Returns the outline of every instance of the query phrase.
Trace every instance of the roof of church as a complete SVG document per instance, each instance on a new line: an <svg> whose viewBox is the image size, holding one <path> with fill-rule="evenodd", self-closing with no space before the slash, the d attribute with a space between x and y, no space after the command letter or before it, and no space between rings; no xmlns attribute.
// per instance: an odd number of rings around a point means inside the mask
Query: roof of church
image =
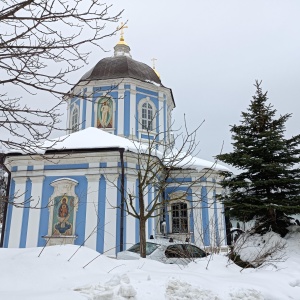
<svg viewBox="0 0 300 300"><path fill-rule="evenodd" d="M137 61L128 56L118 56L110 57L102 59L89 71L80 79L80 81L87 80L103 80L108 79L127 78L131 78L147 82L150 82L162 86L161 80L156 73L151 67L146 64Z"/></svg>
<svg viewBox="0 0 300 300"><path fill-rule="evenodd" d="M65 136L60 137L52 140L47 141L42 145L42 149L45 149L47 154L47 151L56 150L73 150L94 149L123 148L127 151L138 152L139 148L141 151L141 145L126 138L115 135L107 132L101 129L94 127L90 127L83 130L78 131ZM143 145L142 148L146 148Z"/></svg>
<svg viewBox="0 0 300 300"><path fill-rule="evenodd" d="M72 151L104 149L124 149L131 152L138 153L149 153L148 145L109 133L101 129L90 127L85 129L54 139L45 142L32 153L32 149L28 149L28 152L14 150L6 152L6 156L15 155L19 155L31 153L34 154L46 154L55 151ZM154 149L153 155L163 159L166 166L168 166L168 162L172 161L172 167L176 167L184 169L194 169L199 171L203 169L210 169L228 171L228 168L215 162L212 162L189 155L183 152L178 154L175 148L167 157L161 157L164 155L159 151ZM177 159L172 158L173 154Z"/></svg>
<svg viewBox="0 0 300 300"><path fill-rule="evenodd" d="M109 133L103 130L94 127L90 127L83 130L58 138L54 140L45 142L42 148L50 148L47 150L67 150L100 149L123 148L127 151L138 153L149 153L148 145ZM216 163L188 155L182 152L178 155L175 149L171 154L175 155L178 159L178 163L174 163L177 167L185 169L194 169L201 170L207 168L211 168L217 170L227 171L230 170L226 167ZM160 151L155 150L154 155L161 158L162 154ZM168 165L168 157L164 158L166 166ZM169 160L173 161L175 160L171 159Z"/></svg>

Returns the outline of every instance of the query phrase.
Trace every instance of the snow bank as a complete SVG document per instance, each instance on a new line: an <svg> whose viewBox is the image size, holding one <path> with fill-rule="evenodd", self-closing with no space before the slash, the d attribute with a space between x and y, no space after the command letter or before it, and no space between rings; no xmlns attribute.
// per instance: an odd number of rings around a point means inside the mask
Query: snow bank
<svg viewBox="0 0 300 300"><path fill-rule="evenodd" d="M280 235L271 231L263 235L257 234L250 235L249 233L244 233L240 235L235 244L233 249L234 253L238 254L243 261L247 262L256 267L263 266L267 264L273 264L276 262L281 261L286 259L285 252L286 244L286 240L280 237Z"/></svg>
<svg viewBox="0 0 300 300"><path fill-rule="evenodd" d="M181 281L177 279L172 279L168 282L166 290L166 299L173 300L188 300L192 299L211 300L219 300L219 298L210 291L209 290L201 289L194 287L188 283L184 281Z"/></svg>
<svg viewBox="0 0 300 300"><path fill-rule="evenodd" d="M123 276L117 275L113 276L109 281L104 284L91 285L75 288L74 291L78 291L84 295L89 299L94 300L101 300L124 299L135 299L136 293L135 289L130 283L129 277L125 274L121 275Z"/></svg>
<svg viewBox="0 0 300 300"><path fill-rule="evenodd" d="M207 299L211 300L300 300L300 232L293 228L285 240L286 244L285 252L288 259L276 263L277 271L265 267L257 269L246 269L241 272L241 268L234 264L224 255L219 254L196 260L185 267L177 265L166 265L159 262L146 259L131 261L118 260L101 255L90 264L87 264L96 257L98 253L85 247L80 247L71 245L46 247L42 252L42 248L15 249L0 249L0 299L11 300L87 300L122 300L126 299L143 300ZM71 260L70 258L76 250L78 251Z"/></svg>

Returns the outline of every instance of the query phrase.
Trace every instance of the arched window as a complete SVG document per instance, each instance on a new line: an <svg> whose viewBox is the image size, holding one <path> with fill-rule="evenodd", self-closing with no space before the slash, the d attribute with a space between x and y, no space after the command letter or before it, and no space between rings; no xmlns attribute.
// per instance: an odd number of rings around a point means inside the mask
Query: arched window
<svg viewBox="0 0 300 300"><path fill-rule="evenodd" d="M183 202L177 202L179 203L172 204L172 232L175 233L187 233L188 231L188 215L187 204Z"/></svg>
<svg viewBox="0 0 300 300"><path fill-rule="evenodd" d="M153 127L153 108L151 104L147 102L145 102L142 106L142 121L141 119L142 125L142 129L152 131Z"/></svg>
<svg viewBox="0 0 300 300"><path fill-rule="evenodd" d="M78 131L79 129L79 110L77 106L75 106L72 111L71 116L71 131L74 132Z"/></svg>

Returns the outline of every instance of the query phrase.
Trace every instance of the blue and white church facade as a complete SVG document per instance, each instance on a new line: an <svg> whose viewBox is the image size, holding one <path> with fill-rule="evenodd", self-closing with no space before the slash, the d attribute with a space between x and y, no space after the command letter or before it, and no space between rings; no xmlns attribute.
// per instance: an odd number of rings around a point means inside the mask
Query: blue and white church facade
<svg viewBox="0 0 300 300"><path fill-rule="evenodd" d="M10 153L6 155L5 164L11 173L10 200L6 213L3 240L4 247L32 247L67 243L87 246L101 253L115 254L139 241L139 221L125 211L122 216L120 208L122 197L132 194L138 195L138 172L141 168L140 151L147 152L147 146L151 140L157 153L164 153L166 148L173 144L173 138L171 130L172 118L172 110L176 107L172 91L163 85L157 72L145 64L131 58L130 49L122 37L115 47L114 56L102 59L88 72L83 76L72 90L72 95L68 99L68 122L69 128L66 136L44 144L43 155L33 154ZM173 169L163 192L150 182L144 200L147 207L160 192L161 201L167 200L167 207L161 207L161 213L147 221L146 228L147 236L167 236L183 240L187 238L199 246L226 246L226 231L222 204L216 200L216 195L222 192L219 171L227 168L195 157L187 163ZM136 211L140 211L137 195L134 203ZM157 176L162 177L163 169L158 169Z"/></svg>

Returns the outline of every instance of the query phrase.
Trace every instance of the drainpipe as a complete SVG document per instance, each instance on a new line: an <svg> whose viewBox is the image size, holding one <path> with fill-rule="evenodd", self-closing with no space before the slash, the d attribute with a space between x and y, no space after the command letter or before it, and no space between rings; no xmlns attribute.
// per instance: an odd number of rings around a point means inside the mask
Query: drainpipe
<svg viewBox="0 0 300 300"><path fill-rule="evenodd" d="M5 197L6 201L5 201L3 214L2 227L0 243L0 248L4 247L3 246L4 240L4 236L6 224L7 213L8 207L9 191L11 179L11 173L6 167L4 164L5 155L2 154L0 157L0 164L8 174L8 178L6 186L6 190Z"/></svg>
<svg viewBox="0 0 300 300"><path fill-rule="evenodd" d="M124 164L124 153L125 149L124 148L120 148L119 150L120 154L121 170L121 185L120 189L121 197L121 205L120 210L121 208L120 227L120 251L123 251L124 249L124 218L125 206L124 208L125 202L125 183Z"/></svg>

